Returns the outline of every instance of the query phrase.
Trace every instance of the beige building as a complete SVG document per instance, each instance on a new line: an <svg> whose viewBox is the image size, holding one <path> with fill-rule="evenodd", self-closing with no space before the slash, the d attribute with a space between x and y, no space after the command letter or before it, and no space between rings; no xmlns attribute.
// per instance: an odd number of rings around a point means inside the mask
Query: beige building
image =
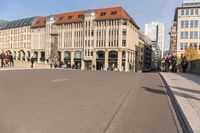
<svg viewBox="0 0 200 133"><path fill-rule="evenodd" d="M136 47L139 43L139 28L132 18L131 18L123 8L119 7L113 8L107 8L83 11L71 12L60 14L44 17L36 17L19 20L6 23L0 26L0 49L12 53L17 60L21 60L28 61L33 55L39 63L48 63L50 55L51 47L51 33L58 33L58 51L59 59L69 65L74 65L76 69L92 69L93 66L97 70L103 70L114 69L122 71L135 71Z"/></svg>
<svg viewBox="0 0 200 133"><path fill-rule="evenodd" d="M174 22L171 28L171 31L169 32L170 38L170 47L169 51L170 55L176 55L177 49L177 24L178 23Z"/></svg>
<svg viewBox="0 0 200 133"><path fill-rule="evenodd" d="M176 24L177 36L177 45L175 49L173 42L171 43L172 47L171 48L171 52L176 51L177 56L180 57L183 55L187 47L192 46L190 47L195 47L198 51L200 55L200 1L187 0L183 1L183 6L177 8L175 13L175 17L174 20ZM175 34L172 37L171 35L171 40L174 40ZM173 29L175 32L175 27Z"/></svg>

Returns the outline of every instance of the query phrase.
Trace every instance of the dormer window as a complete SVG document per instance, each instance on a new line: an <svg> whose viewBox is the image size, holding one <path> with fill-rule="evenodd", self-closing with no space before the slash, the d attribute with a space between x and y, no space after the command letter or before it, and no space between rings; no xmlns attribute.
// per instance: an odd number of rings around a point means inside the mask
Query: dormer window
<svg viewBox="0 0 200 133"><path fill-rule="evenodd" d="M64 17L60 17L58 20L60 21L63 20Z"/></svg>
<svg viewBox="0 0 200 133"><path fill-rule="evenodd" d="M106 12L101 12L101 15L99 16L106 16Z"/></svg>
<svg viewBox="0 0 200 133"><path fill-rule="evenodd" d="M112 10L111 15L116 15L117 13L117 11L113 11Z"/></svg>
<svg viewBox="0 0 200 133"><path fill-rule="evenodd" d="M68 16L68 19L72 19L74 17L72 16Z"/></svg>
<svg viewBox="0 0 200 133"><path fill-rule="evenodd" d="M40 20L39 20L35 23L38 24L40 23Z"/></svg>
<svg viewBox="0 0 200 133"><path fill-rule="evenodd" d="M85 15L82 14L78 15L78 16L79 20L80 18L84 18L84 16Z"/></svg>

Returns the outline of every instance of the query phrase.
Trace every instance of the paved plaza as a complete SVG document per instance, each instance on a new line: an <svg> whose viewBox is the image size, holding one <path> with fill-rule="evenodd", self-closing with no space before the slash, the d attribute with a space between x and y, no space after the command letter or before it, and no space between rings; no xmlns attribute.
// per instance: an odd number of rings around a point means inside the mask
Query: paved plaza
<svg viewBox="0 0 200 133"><path fill-rule="evenodd" d="M0 71L0 133L176 133L178 132L174 118L170 107L169 102L161 81L159 75L155 73L151 74L133 73L105 72L91 71L69 71L56 69L50 70L31 70Z"/></svg>

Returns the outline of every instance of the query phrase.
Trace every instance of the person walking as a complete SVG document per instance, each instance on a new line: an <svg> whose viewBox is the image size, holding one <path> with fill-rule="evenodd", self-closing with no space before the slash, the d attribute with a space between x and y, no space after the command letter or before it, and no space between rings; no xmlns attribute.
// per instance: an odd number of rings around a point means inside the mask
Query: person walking
<svg viewBox="0 0 200 133"><path fill-rule="evenodd" d="M1 67L4 67L5 65L4 61L5 57L5 53L3 52L2 51L1 58Z"/></svg>
<svg viewBox="0 0 200 133"><path fill-rule="evenodd" d="M9 58L10 60L10 66L13 66L14 68L14 60L12 55L11 53Z"/></svg>
<svg viewBox="0 0 200 133"><path fill-rule="evenodd" d="M181 63L182 69L184 74L185 73L186 73L187 68L188 66L188 62L186 58L186 57L185 55Z"/></svg>
<svg viewBox="0 0 200 133"><path fill-rule="evenodd" d="M34 57L31 57L31 68L35 67L34 66Z"/></svg>

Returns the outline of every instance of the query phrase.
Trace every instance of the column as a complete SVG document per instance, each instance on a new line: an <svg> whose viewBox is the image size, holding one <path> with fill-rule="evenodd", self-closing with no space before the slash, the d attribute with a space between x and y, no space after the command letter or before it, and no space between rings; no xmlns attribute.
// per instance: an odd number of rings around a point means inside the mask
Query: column
<svg viewBox="0 0 200 133"><path fill-rule="evenodd" d="M104 70L107 71L108 67L108 51L106 49L105 54L105 66Z"/></svg>
<svg viewBox="0 0 200 133"><path fill-rule="evenodd" d="M125 64L125 71L128 72L129 70L129 65L128 58L129 54L128 56L128 51L126 49L126 53Z"/></svg>
<svg viewBox="0 0 200 133"><path fill-rule="evenodd" d="M81 62L81 70L84 70L85 68L85 63L82 57Z"/></svg>
<svg viewBox="0 0 200 133"><path fill-rule="evenodd" d="M65 62L64 61L64 51L61 51L61 61Z"/></svg>
<svg viewBox="0 0 200 133"><path fill-rule="evenodd" d="M118 67L119 71L122 71L122 51L120 50L118 50Z"/></svg>
<svg viewBox="0 0 200 133"><path fill-rule="evenodd" d="M92 66L92 70L96 70L96 51L94 51L93 54L93 59ZM93 65L95 65L95 68L93 68Z"/></svg>
<svg viewBox="0 0 200 133"><path fill-rule="evenodd" d="M74 51L71 51L71 66L74 65Z"/></svg>
<svg viewBox="0 0 200 133"><path fill-rule="evenodd" d="M38 52L38 57L37 62L40 63L41 63L40 60L41 56L41 52Z"/></svg>

